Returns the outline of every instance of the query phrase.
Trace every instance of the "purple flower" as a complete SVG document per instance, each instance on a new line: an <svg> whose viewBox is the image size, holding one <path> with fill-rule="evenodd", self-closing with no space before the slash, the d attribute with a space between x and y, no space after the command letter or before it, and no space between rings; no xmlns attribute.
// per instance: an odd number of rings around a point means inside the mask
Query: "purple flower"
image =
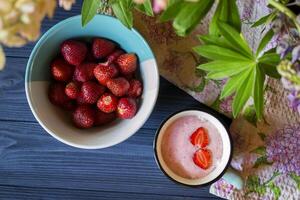
<svg viewBox="0 0 300 200"><path fill-rule="evenodd" d="M290 105L292 109L299 112L300 114L300 91L296 92L297 91L292 91L288 96L288 100L290 101Z"/></svg>
<svg viewBox="0 0 300 200"><path fill-rule="evenodd" d="M222 197L225 198L229 198L229 196L233 193L234 189L234 186L228 183L224 180L222 178L216 182L213 187L214 187L215 191L217 195Z"/></svg>
<svg viewBox="0 0 300 200"><path fill-rule="evenodd" d="M276 133L272 135L267 137L266 142L266 148L268 161L273 163L273 166L281 173L295 173L300 176L300 155L299 157L300 150L300 124L298 124L294 126L288 126L282 129L277 131Z"/></svg>

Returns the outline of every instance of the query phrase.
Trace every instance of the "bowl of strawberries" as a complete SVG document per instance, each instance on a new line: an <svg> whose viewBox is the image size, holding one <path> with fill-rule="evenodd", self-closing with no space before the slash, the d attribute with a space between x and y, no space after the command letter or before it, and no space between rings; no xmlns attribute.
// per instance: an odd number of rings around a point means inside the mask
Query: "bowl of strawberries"
<svg viewBox="0 0 300 200"><path fill-rule="evenodd" d="M157 65L153 54L147 43L135 29L130 30L125 27L115 18L103 15L98 15L85 27L81 27L81 16L76 16L65 20L57 24L46 32L39 40L34 48L28 61L25 77L25 90L28 103L36 119L47 132L55 138L64 143L75 147L87 149L99 149L115 145L125 140L134 134L146 121L150 115L155 105L159 88L159 77Z"/></svg>

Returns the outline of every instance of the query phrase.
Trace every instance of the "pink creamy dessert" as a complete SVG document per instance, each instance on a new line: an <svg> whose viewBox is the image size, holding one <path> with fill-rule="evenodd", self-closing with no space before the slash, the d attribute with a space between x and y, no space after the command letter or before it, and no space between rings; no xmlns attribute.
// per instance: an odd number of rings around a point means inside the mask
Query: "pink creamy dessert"
<svg viewBox="0 0 300 200"><path fill-rule="evenodd" d="M161 152L164 160L167 166L176 174L184 178L193 179L198 179L204 177L214 170L220 161L222 156L223 146L222 139L217 129L213 124L206 120L200 118L196 116L184 116L172 122L166 129L162 139L161 148ZM194 131L200 127L204 127L207 131L209 138L209 144L205 148L211 150L212 159L212 163L210 167L206 170L202 169L194 163L193 159L194 153L200 148L191 144L190 138Z"/></svg>

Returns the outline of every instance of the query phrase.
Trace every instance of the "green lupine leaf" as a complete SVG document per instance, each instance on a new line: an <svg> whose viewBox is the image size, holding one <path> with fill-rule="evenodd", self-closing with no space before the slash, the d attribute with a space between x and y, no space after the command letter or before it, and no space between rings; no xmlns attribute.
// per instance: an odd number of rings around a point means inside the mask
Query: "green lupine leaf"
<svg viewBox="0 0 300 200"><path fill-rule="evenodd" d="M255 153L263 156L266 155L266 147L262 146L260 146L251 151L253 153Z"/></svg>
<svg viewBox="0 0 300 200"><path fill-rule="evenodd" d="M255 77L254 69L252 69L247 78L243 80L243 81L236 91L236 94L234 98L232 106L233 110L233 116L236 117L237 117L238 113L242 110L245 105L247 101L250 97L251 96L254 85Z"/></svg>
<svg viewBox="0 0 300 200"><path fill-rule="evenodd" d="M212 35L219 35L220 33L217 22L220 21L227 23L233 27L239 32L240 32L241 28L241 23L238 9L236 5L236 1L234 0L221 0L219 2L213 17L210 24L209 29L209 33Z"/></svg>
<svg viewBox="0 0 300 200"><path fill-rule="evenodd" d="M97 10L100 4L100 1L98 0L84 0L83 3L81 12L82 16L81 20L82 26L84 26L90 22L97 13Z"/></svg>
<svg viewBox="0 0 300 200"><path fill-rule="evenodd" d="M240 72L241 71L244 69L248 68L253 62L251 61L220 61L216 60L218 61L214 61L207 63L199 65L197 68L200 69L207 71L223 71L230 70L234 69Z"/></svg>
<svg viewBox="0 0 300 200"><path fill-rule="evenodd" d="M229 0L229 4L228 2L229 8L229 20L228 20L230 25L234 27L238 32L241 32L241 21L238 8L236 2L236 0Z"/></svg>
<svg viewBox="0 0 300 200"><path fill-rule="evenodd" d="M242 73L236 75L230 78L227 82L223 88L221 93L220 98L223 99L229 96L234 93L243 81L245 79L246 79L251 71L251 69L248 70Z"/></svg>
<svg viewBox="0 0 300 200"><path fill-rule="evenodd" d="M166 10L161 14L160 19L161 22L165 22L173 19L177 16L180 11L181 10L177 8L181 8L183 4L188 3L181 0L170 0L168 4L168 6Z"/></svg>
<svg viewBox="0 0 300 200"><path fill-rule="evenodd" d="M227 8L227 1L222 0L220 1L219 1L218 5L211 21L209 27L209 34L211 35L218 36L219 34L219 32L217 22L221 19L226 22L228 17Z"/></svg>
<svg viewBox="0 0 300 200"><path fill-rule="evenodd" d="M246 107L243 112L243 117L250 123L254 126L256 127L257 125L257 118L255 108L253 105L250 105Z"/></svg>
<svg viewBox="0 0 300 200"><path fill-rule="evenodd" d="M234 51L230 50L226 48L221 47L214 45L203 45L192 48L198 53L198 54L209 59L213 60L232 61L236 61L238 60L243 61L249 61L249 58L246 57Z"/></svg>
<svg viewBox="0 0 300 200"><path fill-rule="evenodd" d="M296 183L297 185L297 187L300 191L300 176L296 175L295 173L291 173L290 176Z"/></svg>
<svg viewBox="0 0 300 200"><path fill-rule="evenodd" d="M271 77L276 79L280 79L281 77L282 76L278 73L277 69L277 65L261 64L263 63L259 64L259 66L263 71L265 74Z"/></svg>
<svg viewBox="0 0 300 200"><path fill-rule="evenodd" d="M218 25L220 31L223 36L233 45L239 48L243 54L244 55L251 59L253 58L252 51L245 40L236 29L225 23L219 22Z"/></svg>
<svg viewBox="0 0 300 200"><path fill-rule="evenodd" d="M259 157L256 161L253 167L254 168L256 168L262 165L268 165L272 164L268 161L266 156L261 156L263 157Z"/></svg>
<svg viewBox="0 0 300 200"><path fill-rule="evenodd" d="M206 15L212 6L214 2L214 0L207 0L203 1L191 2L186 2L185 4L181 6L180 11L173 21L173 26L176 32L179 36L185 36L191 32L199 23L202 18Z"/></svg>
<svg viewBox="0 0 300 200"><path fill-rule="evenodd" d="M273 193L275 198L275 200L278 200L281 195L281 189L272 182L273 183L269 184L269 187Z"/></svg>
<svg viewBox="0 0 300 200"><path fill-rule="evenodd" d="M256 55L260 55L258 54L261 53L261 52L266 46L270 41L274 35L274 33L272 29L270 29L264 36L261 40L259 45L257 51Z"/></svg>
<svg viewBox="0 0 300 200"><path fill-rule="evenodd" d="M151 0L145 0L145 2L141 4L136 4L136 9L143 13L144 13L149 16L154 16L154 13L153 12Z"/></svg>
<svg viewBox="0 0 300 200"><path fill-rule="evenodd" d="M267 24L271 22L276 16L276 12L272 12L274 13L271 13L263 17L258 20L251 26L252 28L255 27L259 26L263 24Z"/></svg>
<svg viewBox="0 0 300 200"><path fill-rule="evenodd" d="M228 68L224 70L212 71L208 73L206 77L209 79L221 80L222 79L233 76L234 75L238 74L243 71L247 69L249 67L245 66L240 66L240 68Z"/></svg>
<svg viewBox="0 0 300 200"><path fill-rule="evenodd" d="M263 111L264 103L264 86L265 76L264 74L259 67L260 66L256 66L255 71L256 72L255 77L255 83L253 91L253 95L254 103L256 114L259 120L260 119L261 119L263 114L262 111Z"/></svg>
<svg viewBox="0 0 300 200"><path fill-rule="evenodd" d="M132 9L132 5L133 5L131 0L116 0L111 3L112 9L117 18L121 21L123 25L130 29L133 27L133 17L131 9Z"/></svg>
<svg viewBox="0 0 300 200"><path fill-rule="evenodd" d="M261 63L271 65L275 65L277 66L279 64L280 60L280 58L278 54L276 53L266 53L263 55L258 59L259 63Z"/></svg>

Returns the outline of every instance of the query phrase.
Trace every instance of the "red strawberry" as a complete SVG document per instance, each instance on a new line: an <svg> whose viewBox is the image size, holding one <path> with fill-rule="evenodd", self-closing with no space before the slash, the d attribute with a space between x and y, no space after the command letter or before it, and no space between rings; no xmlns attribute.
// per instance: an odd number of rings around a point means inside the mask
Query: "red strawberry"
<svg viewBox="0 0 300 200"><path fill-rule="evenodd" d="M110 93L104 93L100 98L97 103L97 107L102 111L106 113L110 113L116 110L117 109L118 101L117 97L114 95Z"/></svg>
<svg viewBox="0 0 300 200"><path fill-rule="evenodd" d="M107 82L107 87L114 95L119 97L123 96L127 93L130 86L129 82L124 78L120 77L118 78L112 79L108 81Z"/></svg>
<svg viewBox="0 0 300 200"><path fill-rule="evenodd" d="M131 98L121 98L118 103L117 112L119 118L124 119L129 119L134 117L136 113L137 109L137 105L135 100Z"/></svg>
<svg viewBox="0 0 300 200"><path fill-rule="evenodd" d="M81 93L82 91L84 101L89 104L93 104L96 103L100 96L104 93L105 89L102 85L100 85L97 83L89 81L89 82L84 82L81 88Z"/></svg>
<svg viewBox="0 0 300 200"><path fill-rule="evenodd" d="M76 65L78 65L82 63L86 56L87 52L87 47L85 43L74 40L67 40L61 44L61 53L66 61L70 64L78 66Z"/></svg>
<svg viewBox="0 0 300 200"><path fill-rule="evenodd" d="M128 96L131 97L135 98L139 97L142 93L142 84L139 80L133 79L130 82L129 80L130 86L130 87L127 93Z"/></svg>
<svg viewBox="0 0 300 200"><path fill-rule="evenodd" d="M119 49L116 50L109 55L107 59L107 64L111 64L115 61L116 61L117 58L121 55L125 53L123 50Z"/></svg>
<svg viewBox="0 0 300 200"><path fill-rule="evenodd" d="M84 99L83 96L83 94L80 90L80 94L79 92L78 96L76 100L78 105L86 105L87 104Z"/></svg>
<svg viewBox="0 0 300 200"><path fill-rule="evenodd" d="M116 114L115 112L109 113L105 113L101 111L97 110L96 112L95 123L96 126L104 125L109 123L115 120L116 118Z"/></svg>
<svg viewBox="0 0 300 200"><path fill-rule="evenodd" d="M116 44L111 41L104 39L100 38L96 38L93 40L92 49L94 57L98 59L107 57L107 56L113 52L116 46Z"/></svg>
<svg viewBox="0 0 300 200"><path fill-rule="evenodd" d="M56 83L52 83L49 88L48 96L51 103L58 106L62 106L68 102L69 100L69 99L65 93L65 84L57 82Z"/></svg>
<svg viewBox="0 0 300 200"><path fill-rule="evenodd" d="M51 72L54 79L58 81L62 81L66 82L72 79L73 74L74 70L74 67L71 65L70 65L65 61L61 58L56 58L51 64Z"/></svg>
<svg viewBox="0 0 300 200"><path fill-rule="evenodd" d="M74 76L74 80L81 82L84 82L89 81L94 79L93 71L97 64L93 63L83 63L75 68Z"/></svg>
<svg viewBox="0 0 300 200"><path fill-rule="evenodd" d="M94 71L94 75L99 82L101 84L105 86L107 85L107 81L117 76L118 75L118 71L115 65L114 64L108 65L99 64L95 67Z"/></svg>
<svg viewBox="0 0 300 200"><path fill-rule="evenodd" d="M78 97L80 90L80 84L77 82L73 82L75 81L68 83L65 89L65 92L68 97L72 99L76 99Z"/></svg>
<svg viewBox="0 0 300 200"><path fill-rule="evenodd" d="M199 128L191 135L190 140L193 145L196 145L202 148L206 147L209 143L209 139L207 131L206 132L205 128L201 127Z"/></svg>
<svg viewBox="0 0 300 200"><path fill-rule="evenodd" d="M129 54L124 54L118 57L118 59L116 61L117 65L118 64L120 71L124 74L130 74L134 72L136 70L137 66L137 58L135 54L131 53Z"/></svg>
<svg viewBox="0 0 300 200"><path fill-rule="evenodd" d="M90 107L86 105L80 105L82 106L78 106L76 110L73 113L73 121L75 125L79 128L89 128L93 126L95 121L95 114L94 110Z"/></svg>
<svg viewBox="0 0 300 200"><path fill-rule="evenodd" d="M205 149L200 149L196 152L195 153L193 159L194 163L198 166L203 169L207 169L211 166L212 162L211 153L209 150Z"/></svg>

